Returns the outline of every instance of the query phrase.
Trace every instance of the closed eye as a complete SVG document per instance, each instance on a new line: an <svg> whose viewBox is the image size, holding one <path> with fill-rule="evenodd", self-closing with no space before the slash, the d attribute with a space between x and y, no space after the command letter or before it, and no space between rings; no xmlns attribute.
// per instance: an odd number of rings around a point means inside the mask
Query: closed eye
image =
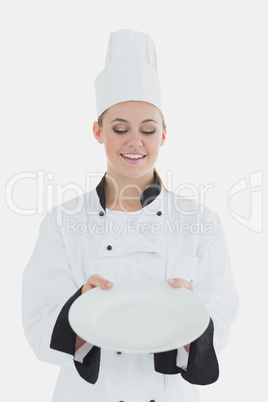
<svg viewBox="0 0 268 402"><path fill-rule="evenodd" d="M113 128L113 131L119 134L124 134L128 131L126 130L120 130Z"/></svg>
<svg viewBox="0 0 268 402"><path fill-rule="evenodd" d="M153 131L142 131L142 133L148 135L156 133L155 132L155 130L151 130Z"/></svg>
<svg viewBox="0 0 268 402"><path fill-rule="evenodd" d="M127 130L121 130L113 128L113 131L118 134L123 134L127 133ZM151 130L153 131L142 131L142 134L149 135L154 134L156 130Z"/></svg>

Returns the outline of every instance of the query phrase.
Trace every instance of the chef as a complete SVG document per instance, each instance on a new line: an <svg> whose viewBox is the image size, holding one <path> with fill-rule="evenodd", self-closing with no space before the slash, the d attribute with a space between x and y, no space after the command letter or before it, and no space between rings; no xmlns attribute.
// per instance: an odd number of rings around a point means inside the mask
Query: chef
<svg viewBox="0 0 268 402"><path fill-rule="evenodd" d="M107 160L107 170L94 190L49 210L40 226L39 238L23 275L23 324L26 336L38 359L61 366L52 402L177 402L199 402L198 386L214 383L219 377L218 354L228 341L230 326L237 313L238 307L237 295L230 267L222 225L216 213L192 200L181 198L166 190L154 166L161 146L165 144L166 132L157 67L154 42L147 34L130 30L120 30L110 35L105 67L96 79L95 85L98 120L93 124L93 132L97 141L104 146ZM71 328L68 315L72 303L82 294L98 286L108 293L117 281L148 280L164 282L175 288L184 287L198 294L208 308L210 322L204 333L195 341L181 348L160 353L137 354L103 349L84 341ZM83 225L89 230L75 230Z"/></svg>

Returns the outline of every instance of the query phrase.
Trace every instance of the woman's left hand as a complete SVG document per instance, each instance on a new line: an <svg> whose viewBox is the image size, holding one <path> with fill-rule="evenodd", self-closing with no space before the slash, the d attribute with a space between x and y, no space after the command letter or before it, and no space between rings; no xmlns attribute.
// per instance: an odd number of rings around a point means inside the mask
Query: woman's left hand
<svg viewBox="0 0 268 402"><path fill-rule="evenodd" d="M167 280L168 284L174 288L178 288L183 287L191 291L193 291L193 283L189 281L181 279L182 278L173 278ZM189 353L190 349L190 344L186 345L184 347L187 353Z"/></svg>

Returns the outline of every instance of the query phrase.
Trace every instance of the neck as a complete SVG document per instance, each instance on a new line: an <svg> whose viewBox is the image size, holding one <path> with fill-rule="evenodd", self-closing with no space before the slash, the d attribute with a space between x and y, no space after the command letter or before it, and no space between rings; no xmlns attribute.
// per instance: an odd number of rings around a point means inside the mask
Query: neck
<svg viewBox="0 0 268 402"><path fill-rule="evenodd" d="M105 188L106 202L107 208L111 209L124 210L128 211L133 210L137 210L141 208L141 204L140 199L141 195L149 185L153 183L155 179L154 176L154 172L152 171L145 175L139 178L132 179L123 177L119 177L112 174L107 171L105 178Z"/></svg>

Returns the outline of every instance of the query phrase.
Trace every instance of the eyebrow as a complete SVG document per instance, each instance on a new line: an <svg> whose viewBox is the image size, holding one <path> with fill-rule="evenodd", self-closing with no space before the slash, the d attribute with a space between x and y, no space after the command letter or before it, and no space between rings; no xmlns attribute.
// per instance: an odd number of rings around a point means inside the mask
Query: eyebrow
<svg viewBox="0 0 268 402"><path fill-rule="evenodd" d="M109 123L112 123L116 121L125 122L123 123L128 123L128 121L124 119L120 118L117 118L113 120ZM153 122L157 124L158 124L158 122L152 119L147 119L141 122L142 123Z"/></svg>

